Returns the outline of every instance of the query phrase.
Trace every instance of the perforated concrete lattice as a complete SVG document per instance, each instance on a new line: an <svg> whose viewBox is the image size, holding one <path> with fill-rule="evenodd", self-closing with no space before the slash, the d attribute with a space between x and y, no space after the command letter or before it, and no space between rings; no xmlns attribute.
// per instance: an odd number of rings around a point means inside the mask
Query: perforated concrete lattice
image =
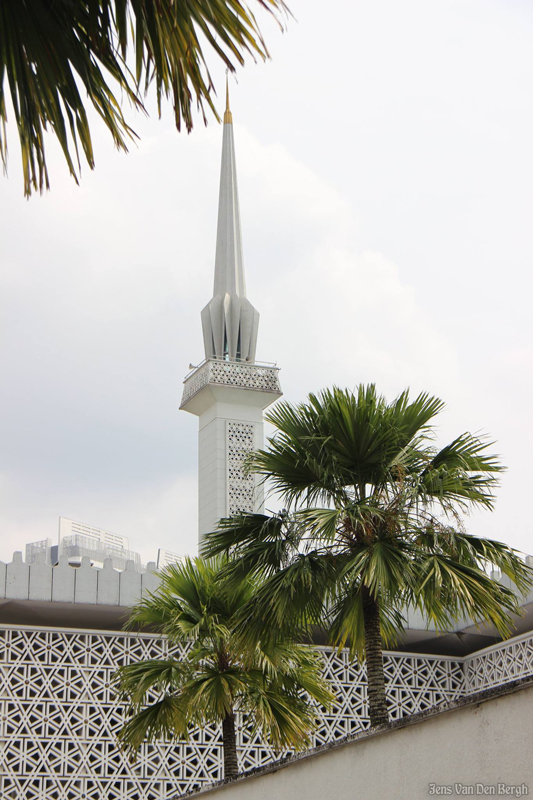
<svg viewBox="0 0 533 800"><path fill-rule="evenodd" d="M211 375L210 380L214 383L239 386L247 388L264 390L278 392L279 388L278 369L274 367L269 367L238 362L211 361Z"/></svg>
<svg viewBox="0 0 533 800"><path fill-rule="evenodd" d="M0 767L2 800L159 800L222 778L220 734L215 726L193 731L188 742L180 745L162 741L142 746L137 762L131 765L116 745L116 734L124 722L124 708L114 700L110 676L117 667L140 659L164 657L168 654L167 641L152 635L0 627L1 698L0 703ZM385 654L385 670L391 718L395 719L462 696L472 683L474 673L478 675L477 689L502 683L533 672L533 637L528 636L467 660L391 653ZM332 709L318 711L318 725L312 744L319 745L357 732L367 727L365 666L349 660L349 653L323 648L326 674L338 699ZM262 742L259 735L252 736L240 720L238 726L239 759L242 770L260 766L274 759L274 752Z"/></svg>
<svg viewBox="0 0 533 800"><path fill-rule="evenodd" d="M466 689L468 693L501 685L512 680L516 680L531 675L533 670L533 636L529 634L514 639L502 646L495 646L488 648L479 655L473 655L466 659L464 664Z"/></svg>
<svg viewBox="0 0 533 800"><path fill-rule="evenodd" d="M228 498L228 517L243 512L253 512L255 508L255 484L253 475L247 475L244 468L244 459L254 448L254 428L252 424L227 422L227 476Z"/></svg>
<svg viewBox="0 0 533 800"><path fill-rule="evenodd" d="M280 393L279 372L277 367L233 361L228 361L217 359L208 359L194 371L188 375L184 382L182 405L186 403L192 396L209 383Z"/></svg>

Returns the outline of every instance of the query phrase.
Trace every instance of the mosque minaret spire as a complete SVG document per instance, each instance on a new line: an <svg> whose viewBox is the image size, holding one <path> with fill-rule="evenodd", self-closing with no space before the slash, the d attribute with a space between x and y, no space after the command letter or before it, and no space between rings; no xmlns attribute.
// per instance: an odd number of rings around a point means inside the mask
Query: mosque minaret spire
<svg viewBox="0 0 533 800"><path fill-rule="evenodd" d="M226 107L224 115L222 153L213 296L201 313L205 355L205 360L185 378L181 408L199 417L199 540L209 531L214 529L219 519L241 512L255 512L263 510L263 487L257 478L246 474L243 463L247 453L263 446L263 410L281 395L277 368L274 364L258 363L256 359L259 314L247 297L245 278L232 115L229 103L229 89L226 81Z"/></svg>
<svg viewBox="0 0 533 800"><path fill-rule="evenodd" d="M224 115L222 156L213 297L202 312L205 357L227 358L255 362L259 318L259 314L247 298L245 279L234 142L232 116L229 105L229 89L226 83L226 109Z"/></svg>

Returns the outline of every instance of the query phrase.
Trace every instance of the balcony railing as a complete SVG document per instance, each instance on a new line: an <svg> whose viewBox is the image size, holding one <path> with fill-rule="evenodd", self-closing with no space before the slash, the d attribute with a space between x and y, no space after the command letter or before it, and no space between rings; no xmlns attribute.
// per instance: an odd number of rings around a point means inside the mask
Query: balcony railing
<svg viewBox="0 0 533 800"><path fill-rule="evenodd" d="M251 363L236 361L229 361L218 359L206 359L189 373L184 381L184 388L182 400L182 406L203 387L209 384L216 384L276 393L281 393L278 374L280 369L274 364L261 362Z"/></svg>

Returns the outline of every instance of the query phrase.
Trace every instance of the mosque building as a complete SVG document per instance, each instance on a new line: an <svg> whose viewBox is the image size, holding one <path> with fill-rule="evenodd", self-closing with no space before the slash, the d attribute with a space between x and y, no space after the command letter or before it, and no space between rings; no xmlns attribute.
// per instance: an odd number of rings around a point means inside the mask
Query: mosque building
<svg viewBox="0 0 533 800"><path fill-rule="evenodd" d="M167 640L155 634L122 631L130 606L160 585L156 569L180 557L160 550L158 560L143 567L125 539L103 530L62 519L58 544L46 541L29 545L25 559L17 552L10 563L0 565L0 798L13 800L164 800L222 779L222 755L220 733L215 725L195 730L187 742L156 741L144 744L134 764L117 747L116 734L125 721L124 709L113 696L112 675L119 666L141 659L164 657L168 652ZM227 101L224 124L213 296L201 313L205 358L185 378L181 408L199 418L199 538L212 528L218 519L242 511L260 511L263 506L262 486L243 469L243 458L263 442L263 410L282 395L276 365L255 360L260 315L246 295L232 115ZM454 629L441 636L417 613L408 613L406 630L395 651L385 653L384 663L391 718L395 721L469 696L474 692L493 690L533 675L533 594L523 600L524 614L513 638L502 643L495 630L464 619ZM337 743L368 728L365 666L350 659L348 652L324 647L325 672L338 699L332 709L321 711L313 742L316 747ZM241 769L267 767L276 755L241 719L237 731Z"/></svg>

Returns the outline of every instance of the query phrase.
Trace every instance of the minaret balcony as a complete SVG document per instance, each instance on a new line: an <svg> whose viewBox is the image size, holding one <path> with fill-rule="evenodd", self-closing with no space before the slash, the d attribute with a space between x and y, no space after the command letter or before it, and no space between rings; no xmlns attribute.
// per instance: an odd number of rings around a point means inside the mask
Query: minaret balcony
<svg viewBox="0 0 533 800"><path fill-rule="evenodd" d="M185 378L181 409L185 406L195 395L208 385L232 387L280 396L281 392L279 380L279 369L274 363L261 362L249 363L244 361L228 360L211 358L205 360L191 371Z"/></svg>

